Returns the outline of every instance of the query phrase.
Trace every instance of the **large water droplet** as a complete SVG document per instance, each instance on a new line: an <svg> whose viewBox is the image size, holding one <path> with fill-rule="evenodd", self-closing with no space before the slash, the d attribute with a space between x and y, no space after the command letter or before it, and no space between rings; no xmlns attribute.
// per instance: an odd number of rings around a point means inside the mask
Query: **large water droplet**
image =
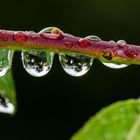
<svg viewBox="0 0 140 140"><path fill-rule="evenodd" d="M30 50L28 51L24 51L21 53L22 57L22 59L23 65L26 71L31 75L36 77L40 77L45 75L49 72L51 68L53 63L54 53L46 51L34 50ZM55 27L50 27L46 28L40 31L39 33L48 33L52 34L57 33L57 32L59 29Z"/></svg>
<svg viewBox="0 0 140 140"><path fill-rule="evenodd" d="M0 77L5 75L9 70L11 67L12 63L13 51L12 51L8 49L0 49Z"/></svg>
<svg viewBox="0 0 140 140"><path fill-rule="evenodd" d="M120 64L108 63L103 63L104 65L110 68L117 69L124 68L128 66L129 65L124 64Z"/></svg>
<svg viewBox="0 0 140 140"><path fill-rule="evenodd" d="M31 75L36 77L40 77L46 75L50 70L52 66L54 54L46 51L31 50L29 51L22 51L22 53L21 53L23 65L26 71Z"/></svg>
<svg viewBox="0 0 140 140"><path fill-rule="evenodd" d="M2 113L6 113L10 114L14 113L14 111L15 109L13 104L11 103L10 103L9 99L5 97L0 94L0 112Z"/></svg>
<svg viewBox="0 0 140 140"><path fill-rule="evenodd" d="M59 54L59 59L62 66L65 72L70 75L76 77L82 76L82 75L86 74L92 65L93 61L93 59L89 57L77 54Z"/></svg>

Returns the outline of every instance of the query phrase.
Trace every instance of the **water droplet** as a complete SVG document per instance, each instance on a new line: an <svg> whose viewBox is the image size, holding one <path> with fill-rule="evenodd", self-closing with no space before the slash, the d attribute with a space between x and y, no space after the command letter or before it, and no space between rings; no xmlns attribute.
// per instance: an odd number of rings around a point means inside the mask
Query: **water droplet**
<svg viewBox="0 0 140 140"><path fill-rule="evenodd" d="M49 27L44 29L39 32L40 36L41 36L45 38L56 40L57 39L63 39L64 38L63 31L62 32L59 28L55 27ZM44 34L47 33L49 34ZM52 34L53 34L53 35L52 36Z"/></svg>
<svg viewBox="0 0 140 140"><path fill-rule="evenodd" d="M67 48L72 48L73 47L73 43L69 41L65 41L64 43ZM73 35L66 33L63 33L68 36L66 37L73 37Z"/></svg>
<svg viewBox="0 0 140 140"><path fill-rule="evenodd" d="M38 33L46 33L55 34L59 34L60 32L64 32L59 29L60 28L54 27L48 27L43 29Z"/></svg>
<svg viewBox="0 0 140 140"><path fill-rule="evenodd" d="M30 50L28 51L24 51L21 53L23 65L26 71L31 75L36 77L40 77L45 75L49 72L51 68L53 63L54 53L46 51L34 50ZM40 31L39 33L50 33L48 34L56 33L56 29L59 29L55 27L53 27L49 27L47 28L46 28ZM54 29L54 28L55 28L55 32Z"/></svg>
<svg viewBox="0 0 140 140"><path fill-rule="evenodd" d="M65 42L64 43L67 48L72 48L73 47L73 43L71 42L67 42L69 41Z"/></svg>
<svg viewBox="0 0 140 140"><path fill-rule="evenodd" d="M115 41L113 40L108 41L111 43L115 43Z"/></svg>
<svg viewBox="0 0 140 140"><path fill-rule="evenodd" d="M93 62L93 59L89 57L77 54L59 54L59 59L62 66L65 72L70 75L76 77L82 76L82 75L86 74L91 67Z"/></svg>
<svg viewBox="0 0 140 140"><path fill-rule="evenodd" d="M98 36L92 35L88 36L85 38L91 40L96 41L101 41L101 40Z"/></svg>
<svg viewBox="0 0 140 140"><path fill-rule="evenodd" d="M124 64L120 64L108 63L103 63L104 65L110 68L117 69L124 68L128 66L129 65Z"/></svg>
<svg viewBox="0 0 140 140"><path fill-rule="evenodd" d="M126 41L124 40L121 40L117 41L117 43L120 47L124 47L126 45Z"/></svg>
<svg viewBox="0 0 140 140"><path fill-rule="evenodd" d="M31 50L29 51L22 51L22 53L21 53L23 65L26 71L31 75L36 77L40 77L46 75L50 70L52 66L54 54L46 51Z"/></svg>
<svg viewBox="0 0 140 140"><path fill-rule="evenodd" d="M23 43L27 41L27 35L26 37L25 33L21 32L16 32L14 35L14 37L15 41L19 43Z"/></svg>
<svg viewBox="0 0 140 140"><path fill-rule="evenodd" d="M79 43L78 41L79 45L83 48L86 48L90 46L91 44L88 39L84 38L79 39Z"/></svg>
<svg viewBox="0 0 140 140"><path fill-rule="evenodd" d="M0 94L0 112L2 113L6 113L10 114L14 113L14 111L15 109L13 104L9 102L11 101L7 100L9 99L5 97Z"/></svg>
<svg viewBox="0 0 140 140"><path fill-rule="evenodd" d="M12 63L13 51L12 51L8 49L0 49L0 77L5 75L9 70L11 67Z"/></svg>

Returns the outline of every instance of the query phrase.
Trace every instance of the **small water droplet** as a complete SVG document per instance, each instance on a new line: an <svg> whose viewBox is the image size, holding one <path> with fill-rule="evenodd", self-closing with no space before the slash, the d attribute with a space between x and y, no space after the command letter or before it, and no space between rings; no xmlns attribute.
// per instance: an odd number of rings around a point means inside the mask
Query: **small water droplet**
<svg viewBox="0 0 140 140"><path fill-rule="evenodd" d="M121 40L117 41L117 43L120 47L124 47L126 45L126 41L124 40Z"/></svg>
<svg viewBox="0 0 140 140"><path fill-rule="evenodd" d="M73 47L73 43L69 41L65 41L64 43L67 48L72 48ZM73 35L66 33L63 33L68 36L66 37L73 37Z"/></svg>
<svg viewBox="0 0 140 140"><path fill-rule="evenodd" d="M0 94L0 112L2 113L6 113L10 114L14 113L14 111L15 109L13 104L9 102L8 98L5 97Z"/></svg>
<svg viewBox="0 0 140 140"><path fill-rule="evenodd" d="M12 63L13 51L12 51L8 49L0 49L0 77L5 75L9 70L11 67Z"/></svg>
<svg viewBox="0 0 140 140"><path fill-rule="evenodd" d="M62 66L65 72L70 75L76 77L82 76L82 75L86 74L91 67L93 62L93 59L89 57L77 54L59 54L59 59Z"/></svg>
<svg viewBox="0 0 140 140"><path fill-rule="evenodd" d="M111 43L115 43L115 41L113 40L108 41Z"/></svg>
<svg viewBox="0 0 140 140"><path fill-rule="evenodd" d="M52 66L54 54L46 51L31 50L29 51L22 51L22 53L21 53L23 65L26 71L31 75L36 77L40 77L46 75L50 70Z"/></svg>
<svg viewBox="0 0 140 140"><path fill-rule="evenodd" d="M91 44L88 39L84 38L79 39L79 43L78 41L79 44L82 48L86 48L91 45Z"/></svg>
<svg viewBox="0 0 140 140"><path fill-rule="evenodd" d="M73 47L73 43L71 42L67 42L69 41L65 42L64 43L67 48L72 48Z"/></svg>
<svg viewBox="0 0 140 140"><path fill-rule="evenodd" d="M92 35L88 36L85 38L91 40L96 41L101 41L101 40L98 36Z"/></svg>
<svg viewBox="0 0 140 140"><path fill-rule="evenodd" d="M23 43L27 41L27 35L26 37L25 33L21 32L16 32L14 35L14 37L15 41L19 43Z"/></svg>
<svg viewBox="0 0 140 140"><path fill-rule="evenodd" d="M129 65L124 64L120 64L108 63L103 63L104 65L110 68L114 69L118 69L127 67Z"/></svg>

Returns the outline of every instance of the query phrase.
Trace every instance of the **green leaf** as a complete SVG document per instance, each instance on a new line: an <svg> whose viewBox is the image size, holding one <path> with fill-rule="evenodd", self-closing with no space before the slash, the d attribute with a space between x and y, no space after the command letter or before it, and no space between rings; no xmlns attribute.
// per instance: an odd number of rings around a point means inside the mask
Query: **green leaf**
<svg viewBox="0 0 140 140"><path fill-rule="evenodd" d="M16 96L14 83L12 75L12 73L10 70L5 76L1 77L0 78L0 112L3 113L14 114L16 110Z"/></svg>
<svg viewBox="0 0 140 140"><path fill-rule="evenodd" d="M140 99L136 100L137 99L129 99L131 100L122 101L115 103L103 109L99 112L86 123L83 128L82 128L70 139L73 140L140 140Z"/></svg>

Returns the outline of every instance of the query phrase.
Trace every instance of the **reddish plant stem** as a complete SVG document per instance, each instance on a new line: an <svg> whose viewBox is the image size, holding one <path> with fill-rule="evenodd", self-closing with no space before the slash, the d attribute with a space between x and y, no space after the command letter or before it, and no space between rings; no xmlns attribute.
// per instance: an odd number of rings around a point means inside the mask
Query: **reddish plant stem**
<svg viewBox="0 0 140 140"><path fill-rule="evenodd" d="M42 33L28 32L24 32L20 31L16 32L14 31L0 30L0 47L2 48L6 48L23 51L24 50L32 49L47 50L56 53L76 53L96 58L104 62L118 63L121 64L140 64L140 46L133 45L127 44L121 45L117 43L113 42L92 40L87 39L68 35L69 34L61 33L63 32L56 34Z"/></svg>

